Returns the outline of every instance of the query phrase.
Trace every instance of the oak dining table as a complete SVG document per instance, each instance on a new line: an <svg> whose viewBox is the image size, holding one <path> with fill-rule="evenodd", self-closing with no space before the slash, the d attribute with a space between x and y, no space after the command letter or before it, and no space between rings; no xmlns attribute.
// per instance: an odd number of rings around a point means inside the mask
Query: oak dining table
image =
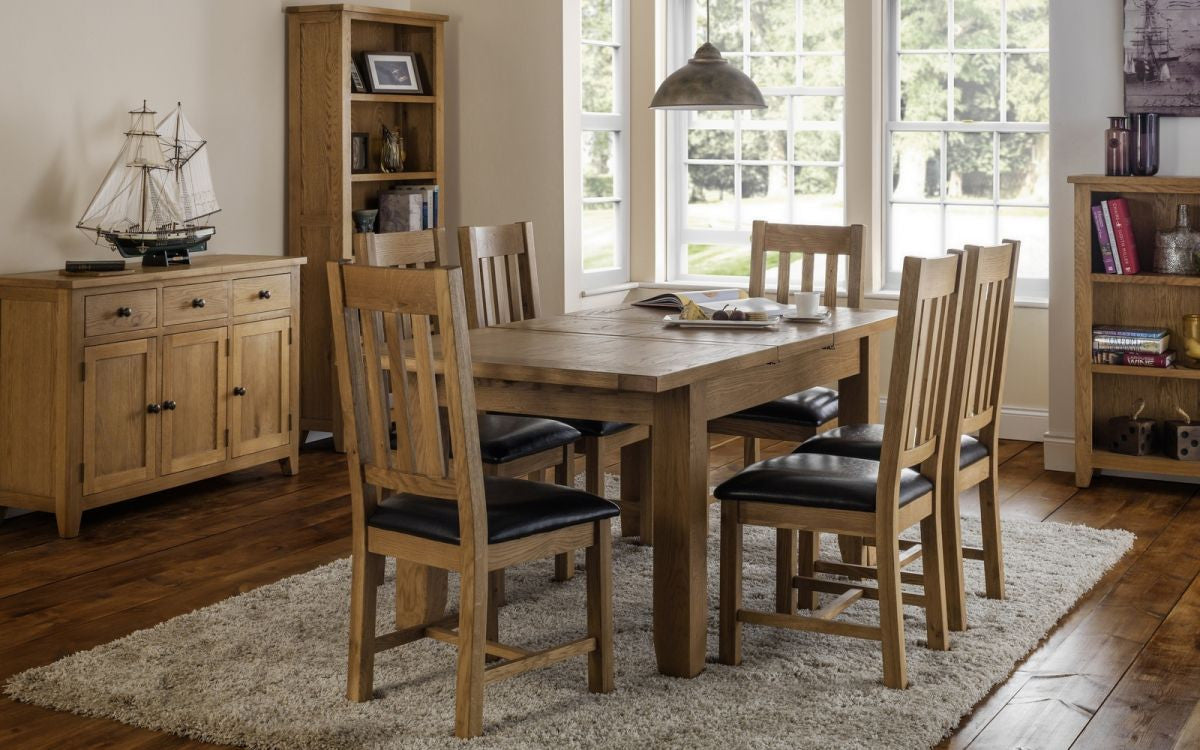
<svg viewBox="0 0 1200 750"><path fill-rule="evenodd" d="M649 424L652 438L640 457L644 488L652 495L652 518L641 518L643 536L653 537L653 637L658 669L667 676L693 677L704 671L708 614L708 421L817 385L839 384L839 420L846 424L878 421L879 335L895 328L895 311L838 307L821 323L780 322L770 329L679 328L664 325L662 309L618 305L470 330L470 342L478 410ZM404 564L397 571L397 626L416 626L444 616L445 582L418 566ZM635 445L628 457L638 459Z"/></svg>

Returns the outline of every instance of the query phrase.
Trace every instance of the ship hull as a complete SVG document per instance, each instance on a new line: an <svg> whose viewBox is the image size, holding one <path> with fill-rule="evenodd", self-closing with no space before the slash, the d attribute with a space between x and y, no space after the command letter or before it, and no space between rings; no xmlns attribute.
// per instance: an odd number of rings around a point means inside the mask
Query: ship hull
<svg viewBox="0 0 1200 750"><path fill-rule="evenodd" d="M129 231L125 232L101 232L100 236L112 245L121 256L127 258L143 258L146 265L166 265L170 263L187 263L186 258L190 252L198 252L206 250L208 240L215 234L215 227L188 227L183 229L148 232Z"/></svg>

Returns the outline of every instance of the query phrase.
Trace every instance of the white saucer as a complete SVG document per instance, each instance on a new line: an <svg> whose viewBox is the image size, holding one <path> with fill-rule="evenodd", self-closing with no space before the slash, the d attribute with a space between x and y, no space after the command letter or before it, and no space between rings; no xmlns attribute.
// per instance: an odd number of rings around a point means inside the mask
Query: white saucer
<svg viewBox="0 0 1200 750"><path fill-rule="evenodd" d="M793 322L823 322L830 317L832 311L827 307L819 307L817 315L811 316L801 316L794 310L790 310L783 313L782 317L786 320Z"/></svg>

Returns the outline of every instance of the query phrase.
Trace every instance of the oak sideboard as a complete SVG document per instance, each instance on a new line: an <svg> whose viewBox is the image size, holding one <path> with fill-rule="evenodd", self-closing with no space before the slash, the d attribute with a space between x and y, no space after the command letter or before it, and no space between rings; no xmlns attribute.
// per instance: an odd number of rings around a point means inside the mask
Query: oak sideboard
<svg viewBox="0 0 1200 750"><path fill-rule="evenodd" d="M299 330L300 267L305 258L217 254L194 257L191 265L162 268L139 267L124 275L66 276L54 271L0 276L0 506L55 512L60 536L78 535L82 511L251 466L278 460L285 474L298 472L299 343L292 333Z"/></svg>

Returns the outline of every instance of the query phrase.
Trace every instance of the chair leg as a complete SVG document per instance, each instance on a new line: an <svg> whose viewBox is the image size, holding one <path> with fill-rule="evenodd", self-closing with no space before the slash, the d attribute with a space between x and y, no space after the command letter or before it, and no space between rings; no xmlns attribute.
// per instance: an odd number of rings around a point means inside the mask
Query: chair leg
<svg viewBox="0 0 1200 750"><path fill-rule="evenodd" d="M650 465L650 440L644 440L621 447L621 489L622 511L621 518L622 532L623 536L638 536L642 545L653 546L653 519Z"/></svg>
<svg viewBox="0 0 1200 750"><path fill-rule="evenodd" d="M979 493L981 512L986 595L992 599L1005 599L1005 584L1000 512L998 500L998 465L993 463L990 474L979 486Z"/></svg>
<svg viewBox="0 0 1200 750"><path fill-rule="evenodd" d="M960 509L956 467L951 467L948 471L944 471L942 477L942 486L939 540L941 544L941 556L943 561L946 608L947 618L946 623L951 631L964 631L967 627L965 607L965 587L963 565Z"/></svg>
<svg viewBox="0 0 1200 750"><path fill-rule="evenodd" d="M719 616L719 661L723 664L736 666L742 663L741 623L737 620L742 601L742 529L738 519L738 505L733 502L724 502L721 509L720 568L719 579L720 593Z"/></svg>
<svg viewBox="0 0 1200 750"><path fill-rule="evenodd" d="M819 532L802 531L798 533L797 574L804 577L812 577L815 573L815 564L819 551ZM797 606L802 609L815 610L818 605L817 592L806 584L802 584L796 588L797 600Z"/></svg>
<svg viewBox="0 0 1200 750"><path fill-rule="evenodd" d="M792 529L781 529L776 529L776 612L784 614L795 614L797 607L797 590L793 585L793 581L797 573L798 556L797 551L797 532Z"/></svg>
<svg viewBox="0 0 1200 750"><path fill-rule="evenodd" d="M890 528L887 533L877 533L878 578L881 637L883 657L883 680L886 687L899 689L907 688L906 663L901 594L898 537Z"/></svg>
<svg viewBox="0 0 1200 750"><path fill-rule="evenodd" d="M487 624L486 630L487 640L499 642L499 619L498 615L501 604L500 599L505 595L505 582L504 569L489 572L488 577ZM497 659L494 657L488 657L488 661Z"/></svg>
<svg viewBox="0 0 1200 750"><path fill-rule="evenodd" d="M608 693L614 689L612 588L611 570L612 566L612 549L610 520L605 520L594 523L594 536L592 545L585 552L587 585L587 615L589 636L596 638L597 648L588 656L588 675L589 691L599 693Z"/></svg>
<svg viewBox="0 0 1200 750"><path fill-rule="evenodd" d="M376 577L381 567L375 559L380 556L364 552L352 556L351 602L347 698L352 701L363 702L371 699L373 690L373 676L376 629L377 581Z"/></svg>
<svg viewBox="0 0 1200 750"><path fill-rule="evenodd" d="M758 439L753 437L743 437L743 449L744 467L749 466L759 460Z"/></svg>
<svg viewBox="0 0 1200 750"><path fill-rule="evenodd" d="M947 628L948 616L946 601L947 595L943 573L945 568L942 557L942 534L937 514L932 514L921 521L922 563L926 621L927 621L927 647L933 650L948 650L950 646Z"/></svg>
<svg viewBox="0 0 1200 750"><path fill-rule="evenodd" d="M482 724L485 660L485 644L487 624L487 581L489 576L482 571L464 570L461 577L461 583L456 690L456 708L455 735L463 740L482 735Z"/></svg>
<svg viewBox="0 0 1200 750"><path fill-rule="evenodd" d="M569 445L564 447L562 460L555 468L555 475L556 483L565 486L574 486L573 465L573 446ZM573 578L575 571L575 552L572 551L555 555L555 571L554 580L562 582ZM589 455L586 462L592 462Z"/></svg>

